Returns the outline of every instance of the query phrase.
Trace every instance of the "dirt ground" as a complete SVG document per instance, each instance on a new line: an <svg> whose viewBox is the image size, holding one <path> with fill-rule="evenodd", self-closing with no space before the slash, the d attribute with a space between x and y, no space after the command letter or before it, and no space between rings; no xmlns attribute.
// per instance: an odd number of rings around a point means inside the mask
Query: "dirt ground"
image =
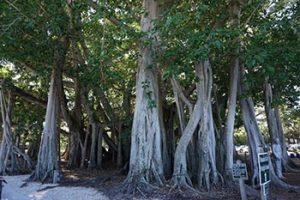
<svg viewBox="0 0 300 200"><path fill-rule="evenodd" d="M126 176L122 174L116 170L107 170L109 169L101 170L73 170L71 171L66 169L62 172L64 173L64 177L61 182L62 186L79 186L95 188L103 193L111 199L116 200L127 200L144 199L167 200L209 200L215 199L230 200L236 200L240 199L240 195L238 190L227 187L221 186L214 188L210 192L204 191L200 194L196 194L195 192L188 191L184 191L172 190L170 185L166 184L166 185L150 192L141 193L137 193L134 195L125 195L119 192L119 187L122 182ZM291 191L286 191L275 187L271 185L270 190L270 195L269 199L284 200L300 200L300 192L296 193ZM300 173L284 173L285 181L290 184L300 186ZM249 200L255 200L261 198L255 197L248 197ZM300 159L295 159L295 160L300 166Z"/></svg>

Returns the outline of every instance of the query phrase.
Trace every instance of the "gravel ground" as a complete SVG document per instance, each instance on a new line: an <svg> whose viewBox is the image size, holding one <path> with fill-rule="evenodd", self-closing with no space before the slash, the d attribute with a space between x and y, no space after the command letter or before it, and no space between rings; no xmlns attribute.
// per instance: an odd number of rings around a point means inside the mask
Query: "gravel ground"
<svg viewBox="0 0 300 200"><path fill-rule="evenodd" d="M109 200L109 198L105 196L101 193L96 190L91 188L79 187L54 187L58 185L52 184L43 184L35 182L31 182L27 183L24 187L20 187L24 184L23 180L27 179L29 175L23 175L21 176L6 176L4 177L8 184L5 184L3 189L2 196L2 200L75 200L79 199L86 200Z"/></svg>

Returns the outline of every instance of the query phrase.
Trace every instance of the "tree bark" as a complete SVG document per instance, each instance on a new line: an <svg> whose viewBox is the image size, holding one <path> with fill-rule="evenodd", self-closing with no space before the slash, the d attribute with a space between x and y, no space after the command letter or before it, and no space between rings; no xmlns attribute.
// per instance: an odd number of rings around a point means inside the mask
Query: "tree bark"
<svg viewBox="0 0 300 200"><path fill-rule="evenodd" d="M100 169L102 168L102 164L103 156L102 148L103 134L103 129L104 128L100 127L98 138L97 157L97 168Z"/></svg>
<svg viewBox="0 0 300 200"><path fill-rule="evenodd" d="M174 187L183 187L187 188L192 189L192 183L190 178L188 174L187 161L187 149L192 137L196 130L199 125L200 125L199 133L198 137L199 157L198 182L200 187L204 186L209 188L211 183L216 183L218 174L217 175L215 156L215 139L212 115L211 104L211 98L212 76L211 67L209 62L210 61L206 60L195 64L196 71L199 81L197 84L197 100L194 106L193 111L180 139L177 146L175 153L174 166L173 179Z"/></svg>
<svg viewBox="0 0 300 200"><path fill-rule="evenodd" d="M159 95L159 91L156 64L154 58L154 46L156 43L156 38L151 32L153 29L153 20L157 19L158 11L158 1L152 0L143 0L143 6L146 12L142 17L141 22L141 31L145 33L143 40L144 43L141 49L141 57L139 61L139 66L136 86L137 90L136 95L136 103L132 128L131 139L131 152L130 157L129 172L126 179L123 184L123 191L129 193L139 190L148 189L152 187L148 184L152 181L160 185L162 184L164 179L163 175L162 146L162 126L160 118L161 113ZM150 42L152 44L146 44Z"/></svg>
<svg viewBox="0 0 300 200"><path fill-rule="evenodd" d="M32 169L32 162L28 155L23 152L16 144L14 138L12 134L11 125L11 115L13 107L13 100L10 92L9 91L8 105L6 104L4 95L2 87L0 89L0 102L2 122L3 133L0 154L0 174L18 174L26 172L30 172Z"/></svg>
<svg viewBox="0 0 300 200"><path fill-rule="evenodd" d="M94 123L91 123L92 132L91 135L91 148L90 153L89 166L87 167L92 168L96 168L97 164L97 155L98 151L97 146L100 145L102 149L102 145L98 143L99 141L99 137L98 139L99 134L99 130L100 128L98 123L92 122Z"/></svg>
<svg viewBox="0 0 300 200"><path fill-rule="evenodd" d="M211 184L216 184L218 180L218 174L216 166L216 158L215 151L216 145L214 127L214 123L212 113L211 99L212 81L212 70L210 65L209 60L205 60L203 64L196 68L196 71L199 71L198 74L202 74L202 76L198 76L203 79L203 84L199 84L199 91L202 99L201 103L203 108L203 115L198 133L198 147L199 159L198 180L198 187L203 188L210 189Z"/></svg>
<svg viewBox="0 0 300 200"><path fill-rule="evenodd" d="M57 126L59 103L59 93L58 88L60 88L61 81L62 77L61 70L60 66L57 66L53 71L51 79L50 88L48 97L48 101L46 114L44 127L41 140L37 164L36 168L32 176L33 180L38 180L44 182L49 177L53 182L53 175L55 170L59 170L59 167L57 151Z"/></svg>
<svg viewBox="0 0 300 200"><path fill-rule="evenodd" d="M232 60L232 63L230 75L230 80L229 95L227 105L227 110L228 108L227 114L224 135L225 133L225 178L228 180L232 180L233 155L234 149L233 137L235 117L236 110L237 88L239 77L239 66L240 38L241 37L237 36L233 44L237 46L234 51L234 56ZM239 28L240 20L240 13L241 9L239 3L240 2L232 1L230 8L230 15L232 26L235 28Z"/></svg>
<svg viewBox="0 0 300 200"><path fill-rule="evenodd" d="M245 97L247 98L242 98L240 101L242 114L244 125L245 128L247 133L249 146L250 148L250 154L252 166L251 168L252 170L252 185L254 186L259 183L259 179L258 160L257 156L259 152L259 148L261 148L265 147L265 143L258 126L254 109L254 105L253 101L251 97ZM271 180L274 185L288 190L299 191L300 187L290 185L282 181L276 174L273 167L272 163L270 161L269 167L270 165L270 176ZM241 95L247 88L245 88L242 83L240 87L240 91ZM244 69L242 69L241 74L245 73L244 72Z"/></svg>
<svg viewBox="0 0 300 200"><path fill-rule="evenodd" d="M259 148L262 148L263 141L255 116L254 105L252 99L248 97L249 98L244 98L240 100L240 103L243 121L245 129L247 133L248 142L250 149L251 162L252 168L251 166L252 172L252 177L251 182L252 180L252 185L255 186L258 182L259 184L258 162L257 156L259 152L258 153Z"/></svg>
<svg viewBox="0 0 300 200"><path fill-rule="evenodd" d="M272 88L270 83L268 83L268 77L266 80L264 92L265 92L265 110L267 119L268 131L270 135L272 147L272 153L274 157L275 165L275 169L274 169L276 174L279 178L283 178L282 169L283 154L281 146L282 146L282 143L280 142L279 133L277 121L275 113L275 109L272 105L273 99Z"/></svg>
<svg viewBox="0 0 300 200"><path fill-rule="evenodd" d="M118 129L119 133L118 138L118 146L117 161L117 167L120 168L122 167L123 158L122 155L122 124L123 123L119 122L118 127L119 127Z"/></svg>
<svg viewBox="0 0 300 200"><path fill-rule="evenodd" d="M55 66L52 72L50 87L48 97L44 128L43 129L37 163L35 171L32 174L30 178L36 180L44 182L48 177L52 183L57 179L53 176L60 170L58 159L58 143L57 145L58 137L57 139L58 134L57 132L59 112L59 101L62 97L60 96L61 92L62 84L62 71L64 64L68 46L69 42L67 38L62 37L58 43L58 48L55 53Z"/></svg>

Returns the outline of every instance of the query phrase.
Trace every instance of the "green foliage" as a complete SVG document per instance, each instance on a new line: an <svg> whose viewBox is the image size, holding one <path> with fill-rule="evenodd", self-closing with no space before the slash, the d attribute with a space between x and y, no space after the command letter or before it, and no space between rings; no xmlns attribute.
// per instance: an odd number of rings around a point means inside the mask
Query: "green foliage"
<svg viewBox="0 0 300 200"><path fill-rule="evenodd" d="M249 24L245 28L246 35L243 38L244 47L243 58L248 73L246 75L246 82L251 94L258 94L263 90L262 86L265 80L265 77L269 77L269 81L273 86L276 93L274 101L280 104L285 103L290 103L295 102L295 98L299 96L299 91L295 88L299 87L299 82L296 77L300 74L299 61L300 56L299 45L299 3L278 3L273 7L273 11L268 13L264 16L261 12L256 13L258 16L249 21ZM261 96L254 95L259 99Z"/></svg>

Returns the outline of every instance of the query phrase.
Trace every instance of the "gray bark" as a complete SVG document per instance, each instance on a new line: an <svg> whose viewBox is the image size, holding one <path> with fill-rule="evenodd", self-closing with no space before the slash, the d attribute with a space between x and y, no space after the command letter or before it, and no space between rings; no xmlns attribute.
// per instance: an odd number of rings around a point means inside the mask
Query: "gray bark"
<svg viewBox="0 0 300 200"><path fill-rule="evenodd" d="M283 178L282 169L282 163L283 159L282 155L283 153L281 147L282 142L280 142L278 126L276 117L275 113L275 109L272 105L273 99L271 84L268 83L268 79L267 78L265 85L265 109L267 120L268 130L270 135L272 146L272 151L274 156L275 162L275 171L276 175L280 178Z"/></svg>
<svg viewBox="0 0 300 200"><path fill-rule="evenodd" d="M200 128L198 132L198 146L201 148L198 148L200 157L199 161L198 178L198 184L200 188L203 187L210 190L211 184L216 184L218 180L218 173L216 167L216 157L215 152L216 144L215 140L214 123L212 113L211 99L212 81L212 70L210 64L207 59L203 64L196 68L196 71L198 71L199 77L203 79L203 84L199 84L199 91L202 99L201 103L203 108L203 117L200 123Z"/></svg>
<svg viewBox="0 0 300 200"><path fill-rule="evenodd" d="M143 41L151 41L151 45L146 45L141 48L141 56L139 62L139 66L136 86L137 90L136 95L136 103L133 121L131 139L131 152L130 157L129 172L123 186L124 192L131 193L136 190L149 188L149 182L153 181L161 185L163 182L163 176L162 145L162 126L160 118L160 110L159 91L156 64L154 58L154 50L153 46L156 42L155 35L150 33L153 28L152 20L157 19L158 11L158 2L154 0L143 0L143 6L147 14L143 14L141 21L141 29L146 35L143 39Z"/></svg>
<svg viewBox="0 0 300 200"><path fill-rule="evenodd" d="M265 143L258 126L254 109L254 105L253 101L251 97L246 97L248 98L242 98L240 101L242 114L244 125L245 128L247 133L249 146L250 148L250 154L252 166L251 168L252 170L252 178L251 180L254 187L255 183L259 183L259 179L258 162L257 156L260 148L264 147ZM289 190L291 190L299 192L299 187L290 185L282 181L276 174L274 170L273 166L270 161L270 175L272 183L276 186ZM240 92L241 94L246 88L245 89L241 83Z"/></svg>
<svg viewBox="0 0 300 200"><path fill-rule="evenodd" d="M227 105L228 112L226 118L225 130L224 135L225 133L225 171L226 179L232 180L233 155L234 149L233 137L235 117L236 110L237 88L239 76L239 65L240 39L239 35L235 40L233 44L237 46L234 51L234 56L232 60L232 65L230 75L230 82L229 95ZM241 8L238 2L233 1L230 7L231 23L234 28L239 28L240 22L240 16Z"/></svg>
<svg viewBox="0 0 300 200"><path fill-rule="evenodd" d="M97 168L100 169L102 168L102 164L103 156L102 148L103 134L103 129L104 128L100 127L98 138L97 157Z"/></svg>
<svg viewBox="0 0 300 200"><path fill-rule="evenodd" d="M57 151L58 144L57 143L57 126L59 103L59 93L58 88L60 88L61 80L62 76L60 67L56 67L53 71L51 79L50 87L48 96L48 100L46 114L44 127L42 135L36 168L32 176L33 180L38 180L44 182L49 177L53 182L53 174L55 170L59 170L59 167Z"/></svg>
<svg viewBox="0 0 300 200"><path fill-rule="evenodd" d="M99 124L98 124L94 122L91 125L92 130L91 137L91 148L90 153L89 166L87 167L92 168L96 168L97 164L97 156L98 150L97 146L99 145L99 140L98 135L99 137L99 131L100 129ZM100 143L101 147L103 146Z"/></svg>
<svg viewBox="0 0 300 200"><path fill-rule="evenodd" d="M6 104L4 95L2 87L0 89L0 102L2 122L2 126L3 130L2 135L2 139L0 153L0 174L17 174L26 172L30 172L32 169L32 162L28 155L26 154L17 146L12 133L11 124L11 115L13 107L13 101L10 92L9 93L8 103Z"/></svg>
<svg viewBox="0 0 300 200"><path fill-rule="evenodd" d="M69 44L68 38L62 37L57 45L59 46L55 53L55 59L54 68L52 72L50 87L48 97L44 128L43 127L43 132L41 137L40 146L36 168L31 177L30 178L34 180L38 180L44 182L48 177L53 183L53 177L55 171L56 175L59 171L58 152L58 134L57 132L58 128L59 106L60 105L59 101L62 97L61 96L62 91L60 91L62 87L62 70L65 62L65 58Z"/></svg>
<svg viewBox="0 0 300 200"><path fill-rule="evenodd" d="M208 189L212 183L216 183L218 175L216 168L215 153L215 139L212 115L211 104L211 98L212 76L211 67L209 61L205 59L205 61L197 63L195 66L197 75L200 81L197 84L197 100L195 104L189 120L178 143L175 153L174 166L173 179L174 187L185 187L193 190L191 180L188 174L187 161L187 149L190 142L198 126L200 125L199 133L198 137L198 142L199 152L198 150L199 158L198 183L200 187L204 186Z"/></svg>
<svg viewBox="0 0 300 200"><path fill-rule="evenodd" d="M245 129L247 133L248 142L250 149L251 160L252 168L251 166L252 172L252 177L251 181L253 186L257 183L259 182L258 166L258 162L257 158L259 147L260 149L263 143L262 140L263 140L255 117L254 105L252 99L250 98L245 98L240 100L240 103L243 121Z"/></svg>

